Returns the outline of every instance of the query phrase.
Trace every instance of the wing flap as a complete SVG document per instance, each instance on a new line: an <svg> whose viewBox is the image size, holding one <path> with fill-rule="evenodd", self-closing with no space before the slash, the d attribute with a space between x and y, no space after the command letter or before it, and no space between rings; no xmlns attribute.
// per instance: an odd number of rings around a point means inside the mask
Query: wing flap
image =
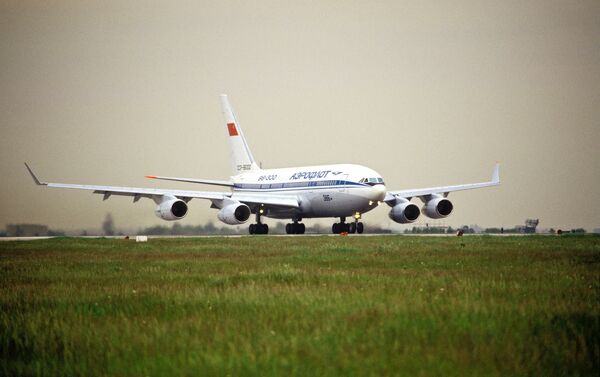
<svg viewBox="0 0 600 377"><path fill-rule="evenodd" d="M153 179L171 181L191 183L211 185L230 187L234 187L234 183L230 181L209 180L201 179L181 178L175 177L153 176L145 176L146 178Z"/></svg>

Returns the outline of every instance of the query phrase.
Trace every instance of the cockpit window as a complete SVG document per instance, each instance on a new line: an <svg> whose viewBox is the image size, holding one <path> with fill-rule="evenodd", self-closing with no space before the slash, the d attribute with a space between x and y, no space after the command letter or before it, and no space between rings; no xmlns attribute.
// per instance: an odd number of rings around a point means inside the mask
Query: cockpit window
<svg viewBox="0 0 600 377"><path fill-rule="evenodd" d="M384 182L382 178L378 177L376 178L363 178L358 182L361 183L365 183L371 186L375 185L376 184L384 184Z"/></svg>

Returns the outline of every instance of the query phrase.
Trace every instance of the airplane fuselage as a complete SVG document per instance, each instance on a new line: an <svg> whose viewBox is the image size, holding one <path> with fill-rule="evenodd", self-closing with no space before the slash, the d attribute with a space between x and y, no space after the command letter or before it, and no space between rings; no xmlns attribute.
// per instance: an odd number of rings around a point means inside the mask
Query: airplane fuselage
<svg viewBox="0 0 600 377"><path fill-rule="evenodd" d="M293 168L265 169L247 172L231 177L233 194L231 198L235 198L237 193L266 194L264 195L293 197L297 199L300 206L296 209L284 208L269 208L264 211L263 215L274 218L285 218L350 217L367 212L375 208L385 198L386 188L380 174L369 168L360 165L344 164L323 165ZM261 208L253 208L253 213Z"/></svg>

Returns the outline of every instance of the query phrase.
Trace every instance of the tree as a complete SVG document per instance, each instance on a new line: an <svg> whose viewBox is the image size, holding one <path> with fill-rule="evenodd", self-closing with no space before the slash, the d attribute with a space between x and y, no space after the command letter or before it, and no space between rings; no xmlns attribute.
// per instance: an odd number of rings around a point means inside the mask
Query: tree
<svg viewBox="0 0 600 377"><path fill-rule="evenodd" d="M115 234L114 227L114 221L112 215L109 213L107 213L106 217L103 223L102 224L102 228L104 232L105 235L110 236L114 235Z"/></svg>

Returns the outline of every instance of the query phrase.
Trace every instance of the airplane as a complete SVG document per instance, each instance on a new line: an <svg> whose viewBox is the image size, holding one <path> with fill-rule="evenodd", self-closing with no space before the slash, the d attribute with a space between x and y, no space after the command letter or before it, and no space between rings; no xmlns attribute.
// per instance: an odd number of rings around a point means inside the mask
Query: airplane
<svg viewBox="0 0 600 377"><path fill-rule="evenodd" d="M220 100L225 121L225 129L229 138L231 167L234 174L227 181L160 176L145 176L152 179L225 187L229 191L217 192L125 187L41 182L27 163L25 165L36 185L49 187L87 190L103 195L104 201L113 196L123 196L132 197L135 204L140 198L151 198L156 204L155 213L159 218L169 221L183 219L188 212L188 203L193 199L205 199L211 202L211 208L218 209L217 218L224 223L231 225L245 224L254 213L256 222L249 225L249 234L268 234L268 226L261 218L292 219L285 227L287 234L305 234L305 225L301 221L308 218L340 218L339 222L333 224L331 233L364 233L364 225L360 220L364 214L384 203L391 207L388 218L403 224L415 222L421 214L433 219L445 218L453 212L454 205L447 197L450 192L496 186L500 184L499 163L495 165L491 180L486 182L406 190L388 191L381 174L367 167L354 164L341 164L271 169L262 169L255 161L240 125L226 95L222 93ZM421 209L410 200L417 197L424 203Z"/></svg>

